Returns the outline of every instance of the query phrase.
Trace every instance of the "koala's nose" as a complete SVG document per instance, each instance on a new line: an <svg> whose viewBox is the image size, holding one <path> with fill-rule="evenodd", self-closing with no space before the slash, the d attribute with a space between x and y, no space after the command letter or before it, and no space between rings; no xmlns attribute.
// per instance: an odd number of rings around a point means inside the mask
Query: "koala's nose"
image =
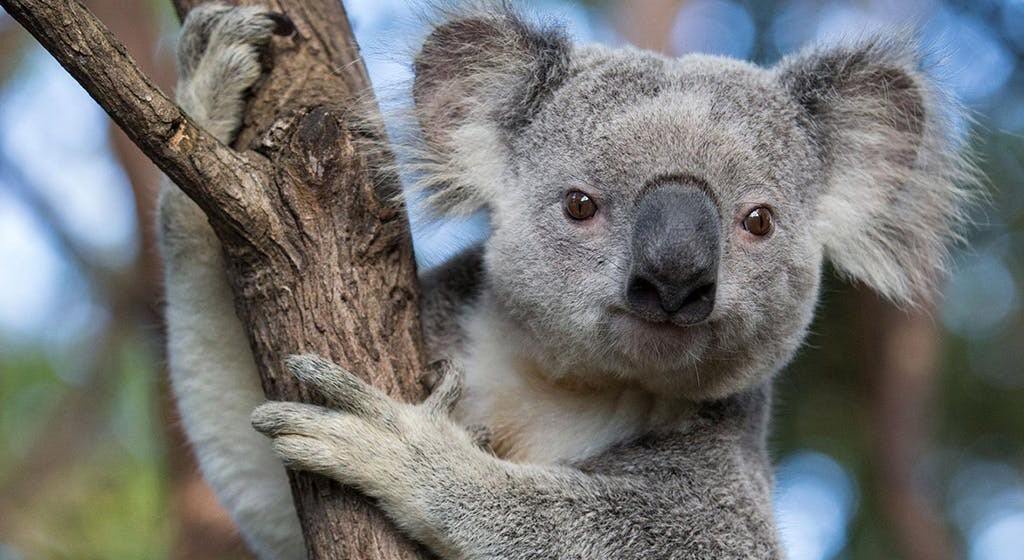
<svg viewBox="0 0 1024 560"><path fill-rule="evenodd" d="M635 275L629 282L627 297L629 305L646 318L657 320L678 315L677 319L684 324L691 324L699 322L706 318L713 310L716 287L714 281L700 281L679 286L670 283Z"/></svg>
<svg viewBox="0 0 1024 560"><path fill-rule="evenodd" d="M714 307L720 248L720 219L717 209L706 193L695 184L684 181L672 181L657 186L641 198L633 233L633 259L625 295L628 306L637 314L649 320L659 321L668 320L681 324L693 324L707 319Z"/></svg>

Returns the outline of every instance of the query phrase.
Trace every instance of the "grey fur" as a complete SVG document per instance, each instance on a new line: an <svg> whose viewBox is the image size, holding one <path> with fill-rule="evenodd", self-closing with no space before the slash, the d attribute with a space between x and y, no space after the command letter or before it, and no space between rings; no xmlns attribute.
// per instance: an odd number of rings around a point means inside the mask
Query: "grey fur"
<svg viewBox="0 0 1024 560"><path fill-rule="evenodd" d="M833 223L819 225L828 258L849 276L860 280L899 302L930 297L944 273L950 241L957 240L966 218L965 208L975 195L968 187L975 185L976 170L964 156L952 129L952 120L963 115L958 107L929 75L924 58L910 33L894 31L887 35L870 37L855 44L828 49L810 48L781 62L774 72L805 110L804 119L827 175L819 207L844 209L853 201L861 206L849 216L832 216Z"/></svg>
<svg viewBox="0 0 1024 560"><path fill-rule="evenodd" d="M389 401L391 409L374 414L354 414L296 403L267 403L253 412L253 426L274 439L275 448L291 468L310 470L352 485L375 498L397 525L444 558L526 560L541 558L576 559L632 558L639 559L711 558L722 559L776 558L780 555L771 518L770 468L763 442L768 389L759 389L703 406L686 432L650 434L636 441L627 442L576 466L526 465L507 462L481 450L468 434L430 401L418 406ZM290 363L302 379L314 379L301 370L306 365L319 369L316 359L304 358ZM344 385L363 383L354 375L338 371L347 378ZM375 390L366 386L353 394L372 394ZM381 402L376 397L374 406L359 406L357 410L375 409Z"/></svg>
<svg viewBox="0 0 1024 560"><path fill-rule="evenodd" d="M439 266L425 272L420 276L422 316L421 321L426 346L435 360L450 357L454 350L467 344L458 319L479 302L481 294L485 288L483 284L483 250L477 247L463 251Z"/></svg>
<svg viewBox="0 0 1024 560"><path fill-rule="evenodd" d="M958 108L947 103L921 64L913 41L902 35L808 50L769 68L701 54L674 59L634 49L572 45L558 28L535 26L508 10L453 15L430 33L416 61L417 79L413 89L422 140L408 158L435 209L458 214L485 208L494 232L483 245L422 276L424 330L431 357L454 360L427 403L415 406L391 400L350 373L309 355L288 362L302 381L324 394L335 409L283 402L260 405L251 418L291 468L311 469L362 489L377 500L398 526L445 558L774 558L780 556L771 513L771 468L765 446L771 379L790 360L806 333L817 300L819 275L829 257L841 270L902 302L928 291L943 270L946 246L956 238L973 173L951 140L947 115ZM623 309L639 210L662 178L685 177L706 190L718 225L717 292L710 317L686 328L643 322ZM266 43L261 12L211 8L199 14L216 20L185 27L180 95L199 121L229 140L241 110L241 93L255 82L256 49ZM165 203L163 247L170 263L168 286L184 286L189 252L206 255L216 240ZM232 510L262 557L300 557L274 540L260 523ZM573 222L564 215L562 200L568 189L584 189L598 201L599 213L587 222ZM768 205L776 219L772 234L755 239L739 225L752 206ZM517 402L519 395L537 399L537 417L475 425L502 407L530 414L532 402ZM209 36L252 37L222 49L205 37L218 22L234 21L236 30ZM171 332L172 371L176 357L191 356ZM493 436L499 456L486 452L479 441ZM520 393L484 394L488 387L512 387ZM214 465L219 451L196 443ZM191 396L185 383L175 384L182 403Z"/></svg>

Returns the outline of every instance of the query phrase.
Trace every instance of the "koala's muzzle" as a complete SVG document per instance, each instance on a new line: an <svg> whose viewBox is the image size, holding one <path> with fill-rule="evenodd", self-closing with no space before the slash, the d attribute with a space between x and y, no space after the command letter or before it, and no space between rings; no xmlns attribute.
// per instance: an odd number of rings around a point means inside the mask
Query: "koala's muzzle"
<svg viewBox="0 0 1024 560"><path fill-rule="evenodd" d="M706 319L714 307L720 248L720 219L716 206L702 189L688 181L671 181L658 185L641 197L633 232L631 269L626 287L626 301L631 310L644 319L657 322L669 321L681 325L695 324Z"/></svg>

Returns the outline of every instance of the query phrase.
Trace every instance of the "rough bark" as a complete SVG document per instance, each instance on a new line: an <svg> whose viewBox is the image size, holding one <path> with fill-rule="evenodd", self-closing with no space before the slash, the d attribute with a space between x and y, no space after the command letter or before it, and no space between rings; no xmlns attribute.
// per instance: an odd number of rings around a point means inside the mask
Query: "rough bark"
<svg viewBox="0 0 1024 560"><path fill-rule="evenodd" d="M423 397L419 377L422 366L415 274L404 209L385 199L396 189L395 179L374 173L381 162L361 148L366 135L380 135L380 128L354 127L351 109L369 85L342 6L337 0L281 0L267 3L292 18L297 33L275 44L273 71L257 91L237 145L247 151L232 151L198 128L138 70L116 39L76 0L0 0L0 4L38 39L87 90L150 158L206 212L225 249L239 317L246 324L267 395L275 399L311 400L281 368L282 358L294 352L318 352L351 369L397 398L411 401ZM292 473L293 492L311 558L412 558L422 555L415 546L398 534L364 498L321 477ZM191 7L192 2L177 2L180 12Z"/></svg>

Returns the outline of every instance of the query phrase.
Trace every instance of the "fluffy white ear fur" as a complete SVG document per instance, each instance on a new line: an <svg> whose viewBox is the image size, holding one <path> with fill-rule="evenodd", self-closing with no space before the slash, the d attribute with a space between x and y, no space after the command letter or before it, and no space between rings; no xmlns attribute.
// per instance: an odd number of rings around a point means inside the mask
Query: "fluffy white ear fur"
<svg viewBox="0 0 1024 560"><path fill-rule="evenodd" d="M902 32L845 45L810 49L783 60L776 69L779 78L805 109L807 125L826 166L825 190L819 200L816 228L825 242L826 255L841 272L868 285L896 302L914 302L930 296L946 267L949 245L959 239L977 176L957 138L953 124L964 117L961 107L944 96L924 67L916 41Z"/></svg>
<svg viewBox="0 0 1024 560"><path fill-rule="evenodd" d="M467 215L483 207L491 198L485 188L502 183L497 181L504 168L504 149L506 137L525 125L564 77L571 47L568 37L560 27L532 25L507 5L489 5L487 9L476 9L448 15L447 20L439 23L425 40L415 59L413 95L416 116L422 132L421 144L412 154L414 161L407 167L417 178L417 186L428 193L428 203L437 211Z"/></svg>

